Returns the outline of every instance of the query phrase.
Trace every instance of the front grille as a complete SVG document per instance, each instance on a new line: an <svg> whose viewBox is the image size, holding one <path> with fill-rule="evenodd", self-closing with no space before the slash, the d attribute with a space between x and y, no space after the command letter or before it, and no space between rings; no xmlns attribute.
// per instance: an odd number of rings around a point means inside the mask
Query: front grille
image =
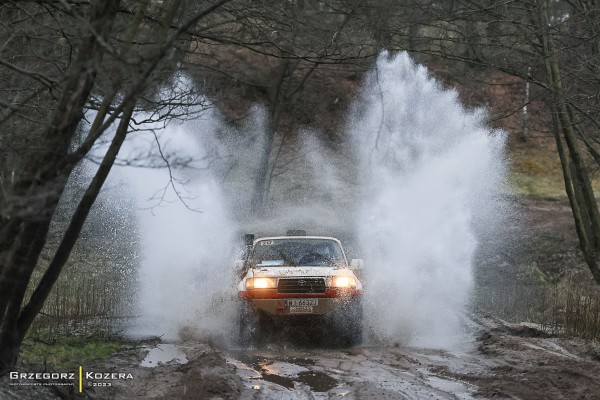
<svg viewBox="0 0 600 400"><path fill-rule="evenodd" d="M279 279L278 286L278 293L287 294L310 294L325 293L326 289L325 280L322 278L295 278L291 279Z"/></svg>

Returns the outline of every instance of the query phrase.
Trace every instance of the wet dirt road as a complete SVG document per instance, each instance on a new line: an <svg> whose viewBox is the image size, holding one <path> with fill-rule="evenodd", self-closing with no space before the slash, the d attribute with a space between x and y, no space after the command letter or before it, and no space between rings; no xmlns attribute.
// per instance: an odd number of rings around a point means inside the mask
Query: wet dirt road
<svg viewBox="0 0 600 400"><path fill-rule="evenodd" d="M531 324L511 324L494 319L476 321L479 328L471 335L465 336L460 344L451 350L381 343L367 340L360 346L349 348L336 348L322 343L312 344L283 340L266 340L258 346L249 348L210 344L206 340L190 339L177 343L158 342L140 347L132 346L108 359L86 366L87 370L131 373L134 379L109 381L109 386L95 387L86 381L84 392L76 398L125 400L170 399L210 400L257 399L472 399L600 399L600 344L596 342L550 336ZM68 393L58 394L42 386L30 387L4 386L0 377L0 397L9 399L68 398Z"/></svg>
<svg viewBox="0 0 600 400"><path fill-rule="evenodd" d="M361 346L345 349L320 347L294 348L284 343L270 343L254 349L221 349L228 365L232 366L241 383L239 399L469 399L473 398L516 399L600 399L600 344L584 340L552 337L530 324L511 324L495 319L473 319L474 331L450 350L367 342Z"/></svg>
<svg viewBox="0 0 600 400"><path fill-rule="evenodd" d="M347 349L334 349L292 350L279 348L250 350L229 350L225 352L227 362L236 367L236 371L242 380L241 399L460 399L471 399L477 387L455 375L469 373L480 374L482 370L482 360L466 351L450 351L405 347L372 347L364 346Z"/></svg>

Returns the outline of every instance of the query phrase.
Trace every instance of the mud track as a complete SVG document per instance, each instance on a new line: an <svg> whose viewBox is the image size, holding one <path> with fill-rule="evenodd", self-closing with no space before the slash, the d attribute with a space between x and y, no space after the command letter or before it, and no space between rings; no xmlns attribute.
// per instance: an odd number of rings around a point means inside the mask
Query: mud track
<svg viewBox="0 0 600 400"><path fill-rule="evenodd" d="M548 337L534 325L512 324L491 317L477 319L479 336L467 341L453 350L430 349L398 346L363 346L350 349L332 349L292 350L278 347L252 350L229 350L225 352L228 364L233 365L243 384L240 398L249 399L464 399L478 398L541 399L600 399L600 346L589 342Z"/></svg>
<svg viewBox="0 0 600 400"><path fill-rule="evenodd" d="M117 384L108 393L104 387L88 391L89 397L124 399L235 399L469 399L474 398L515 399L600 399L600 344L587 341L550 337L532 324L510 324L493 317L472 318L474 334L455 349L447 350L367 343L353 348L327 348L319 345L299 347L284 340L254 348L224 348L191 341L172 346L162 344L124 358L118 356L104 364L113 370L134 370L135 380ZM151 368L141 366L145 359L146 365L151 351L167 359L172 356L176 359Z"/></svg>
<svg viewBox="0 0 600 400"><path fill-rule="evenodd" d="M299 347L284 340L254 348L216 347L200 341L189 341L173 344L162 343L127 349L109 359L85 367L96 371L132 373L133 380L112 380L110 387L94 387L87 381L82 394L64 389L55 390L45 387L28 387L8 386L6 377L0 378L0 399L57 399L61 398L116 399L334 399L463 399L482 398L505 399L600 399L600 344L588 341L550 337L534 325L506 323L493 317L472 319L477 333L452 350L430 349L406 346L367 343L353 348L328 348L320 345Z"/></svg>

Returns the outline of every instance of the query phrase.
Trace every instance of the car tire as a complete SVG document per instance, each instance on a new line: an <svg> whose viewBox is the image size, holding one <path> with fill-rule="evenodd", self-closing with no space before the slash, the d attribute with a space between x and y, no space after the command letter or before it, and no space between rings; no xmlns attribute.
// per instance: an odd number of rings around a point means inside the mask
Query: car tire
<svg viewBox="0 0 600 400"><path fill-rule="evenodd" d="M239 316L238 320L239 328L239 344L242 346L250 346L254 344L258 335L258 318L256 314L251 305L243 301L239 308Z"/></svg>
<svg viewBox="0 0 600 400"><path fill-rule="evenodd" d="M347 311L347 317L344 326L343 325L344 331L342 335L343 344L349 347L358 345L362 343L362 332L363 322L362 303L359 301L354 301L349 304Z"/></svg>
<svg viewBox="0 0 600 400"><path fill-rule="evenodd" d="M341 308L337 310L333 316L332 322L337 334L335 344L344 347L351 347L362 343L362 303L357 299L353 299Z"/></svg>
<svg viewBox="0 0 600 400"><path fill-rule="evenodd" d="M240 306L239 311L239 341L242 346L253 346L259 344L272 335L272 319L263 312L256 310L253 306L248 303L243 302Z"/></svg>
<svg viewBox="0 0 600 400"><path fill-rule="evenodd" d="M350 347L362 344L362 319L359 320L354 320L348 322L345 327L344 332L342 336L342 344L345 346Z"/></svg>

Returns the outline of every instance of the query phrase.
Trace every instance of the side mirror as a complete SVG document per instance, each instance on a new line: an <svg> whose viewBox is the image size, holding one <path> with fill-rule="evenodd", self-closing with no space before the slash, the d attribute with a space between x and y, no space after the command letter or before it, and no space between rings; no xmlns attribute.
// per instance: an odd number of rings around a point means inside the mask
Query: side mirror
<svg viewBox="0 0 600 400"><path fill-rule="evenodd" d="M252 246L255 238L255 235L253 234L244 234L244 244L247 246Z"/></svg>
<svg viewBox="0 0 600 400"><path fill-rule="evenodd" d="M363 259L352 259L350 263L350 269L354 270L358 270L360 271L364 270L364 263Z"/></svg>
<svg viewBox="0 0 600 400"><path fill-rule="evenodd" d="M236 272L241 272L243 269L245 265L245 261L243 260L236 260L234 263L234 268Z"/></svg>

